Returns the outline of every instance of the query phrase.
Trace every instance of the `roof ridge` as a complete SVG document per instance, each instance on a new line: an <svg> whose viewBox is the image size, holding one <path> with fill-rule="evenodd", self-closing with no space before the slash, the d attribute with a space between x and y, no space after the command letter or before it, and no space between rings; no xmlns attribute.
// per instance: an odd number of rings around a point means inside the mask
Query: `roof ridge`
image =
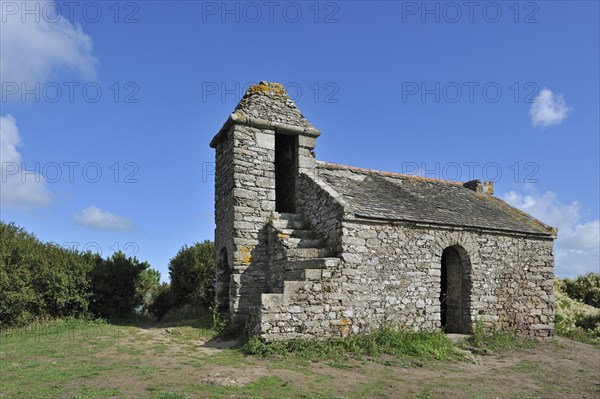
<svg viewBox="0 0 600 399"><path fill-rule="evenodd" d="M391 172L365 168L351 166L323 161L317 160L316 162L325 166L353 171L375 173L387 176L407 178L418 180L426 181L437 182L459 186L463 186L464 183L462 182L450 180L446 180L434 178L400 173L396 172Z"/></svg>

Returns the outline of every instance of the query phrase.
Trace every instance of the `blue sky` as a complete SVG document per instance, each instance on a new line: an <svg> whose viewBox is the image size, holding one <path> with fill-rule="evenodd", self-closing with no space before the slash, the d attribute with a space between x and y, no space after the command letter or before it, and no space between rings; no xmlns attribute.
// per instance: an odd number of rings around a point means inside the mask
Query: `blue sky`
<svg viewBox="0 0 600 399"><path fill-rule="evenodd" d="M213 151L207 144L226 119L249 84L264 80L282 82L310 122L323 132L316 147L317 159L348 165L464 181L476 178L495 181L495 194L561 230L556 245L556 274L568 277L599 269L600 9L597 1L475 2L317 2L125 1L27 2L2 0L1 48L0 52L2 165L1 219L24 227L44 240L110 255L117 248L148 262L168 280L168 262L182 245L213 238Z"/></svg>

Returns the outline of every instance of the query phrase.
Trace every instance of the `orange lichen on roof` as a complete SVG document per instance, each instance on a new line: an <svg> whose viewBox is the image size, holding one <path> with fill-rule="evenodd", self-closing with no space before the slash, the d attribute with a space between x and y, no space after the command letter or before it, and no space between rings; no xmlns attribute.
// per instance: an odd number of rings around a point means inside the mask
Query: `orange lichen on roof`
<svg viewBox="0 0 600 399"><path fill-rule="evenodd" d="M374 173L386 176L404 178L408 178L425 181L437 182L459 186L463 186L463 182L459 182L450 180L445 180L421 176L412 175L408 174L403 174L395 172L391 172L383 171L372 169L356 167L345 165L321 161L316 162L327 167L342 169L359 172L366 173Z"/></svg>
<svg viewBox="0 0 600 399"><path fill-rule="evenodd" d="M280 95L285 95L285 89L282 84L277 83L267 82L261 81L260 83L253 85L249 87L246 94L255 94L260 93Z"/></svg>

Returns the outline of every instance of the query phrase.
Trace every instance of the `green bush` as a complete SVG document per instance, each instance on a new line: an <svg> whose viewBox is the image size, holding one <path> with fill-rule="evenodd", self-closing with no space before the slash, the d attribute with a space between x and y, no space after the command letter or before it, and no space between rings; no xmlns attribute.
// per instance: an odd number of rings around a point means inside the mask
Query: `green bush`
<svg viewBox="0 0 600 399"><path fill-rule="evenodd" d="M564 292L565 280L556 279L554 284L555 308L555 331L557 335L596 345L600 345L600 309L586 304L570 297Z"/></svg>
<svg viewBox="0 0 600 399"><path fill-rule="evenodd" d="M149 307L149 310L156 319L157 321L161 321L164 317L174 306L174 302L172 292L169 284L164 283L159 286L152 302Z"/></svg>
<svg viewBox="0 0 600 399"><path fill-rule="evenodd" d="M582 314L576 314L575 319L575 325L580 328L587 330L598 330L600 333L600 313L594 315ZM597 334L599 338L600 334Z"/></svg>
<svg viewBox="0 0 600 399"><path fill-rule="evenodd" d="M105 260L97 256L95 265L90 274L90 278L93 296L93 300L90 305L90 310L98 316L109 318L119 318L132 316L137 309L145 304L146 298L146 290L157 289L160 276L156 271L149 272L149 263L141 262L134 257L128 257L123 253L119 251Z"/></svg>
<svg viewBox="0 0 600 399"><path fill-rule="evenodd" d="M197 319L207 314L208 310L204 307L193 306L188 304L180 307L172 308L166 313L162 319L162 321L169 322L180 322L188 320Z"/></svg>
<svg viewBox="0 0 600 399"><path fill-rule="evenodd" d="M214 243L208 240L189 247L186 245L182 247L176 255L170 260L169 269L174 305L179 307L188 304L196 306L211 305L214 300L215 252Z"/></svg>
<svg viewBox="0 0 600 399"><path fill-rule="evenodd" d="M591 306L598 308L600 308L600 274L594 273L587 273L586 275L577 277L575 280L569 279L564 279L562 282L562 290L571 298Z"/></svg>
<svg viewBox="0 0 600 399"><path fill-rule="evenodd" d="M594 329L589 328L594 325L588 320L580 320L578 325L570 319L557 314L555 320L555 331L557 335L572 339L597 346L600 346L600 325L597 323ZM586 319L588 316L577 315L576 318L582 318Z"/></svg>
<svg viewBox="0 0 600 399"><path fill-rule="evenodd" d="M94 256L62 248L54 244L41 242L32 234L17 226L0 222L0 293L0 328L25 325L41 318L52 318L85 315L91 298L88 275L94 264Z"/></svg>
<svg viewBox="0 0 600 399"><path fill-rule="evenodd" d="M105 260L98 255L63 248L51 243L44 243L20 227L0 221L0 328L24 326L37 320L70 317L82 317L88 315L90 311L99 316L108 317L130 315L136 309L147 310L158 289L160 276L159 272L152 270L146 262L141 263L137 259L127 258L120 252Z"/></svg>

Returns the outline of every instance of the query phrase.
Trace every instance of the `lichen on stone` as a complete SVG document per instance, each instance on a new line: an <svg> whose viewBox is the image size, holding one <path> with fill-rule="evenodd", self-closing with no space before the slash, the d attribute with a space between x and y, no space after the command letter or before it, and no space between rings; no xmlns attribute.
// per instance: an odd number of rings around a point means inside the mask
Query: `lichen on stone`
<svg viewBox="0 0 600 399"><path fill-rule="evenodd" d="M261 82L255 85L250 86L247 91L246 95L261 94L271 94L275 95L282 96L286 94L285 89L281 84L277 83L261 81Z"/></svg>
<svg viewBox="0 0 600 399"><path fill-rule="evenodd" d="M241 254L241 263L245 265L245 266L249 266L251 263L253 258L251 252L253 248L253 245L244 245L246 246L241 246L240 250Z"/></svg>

